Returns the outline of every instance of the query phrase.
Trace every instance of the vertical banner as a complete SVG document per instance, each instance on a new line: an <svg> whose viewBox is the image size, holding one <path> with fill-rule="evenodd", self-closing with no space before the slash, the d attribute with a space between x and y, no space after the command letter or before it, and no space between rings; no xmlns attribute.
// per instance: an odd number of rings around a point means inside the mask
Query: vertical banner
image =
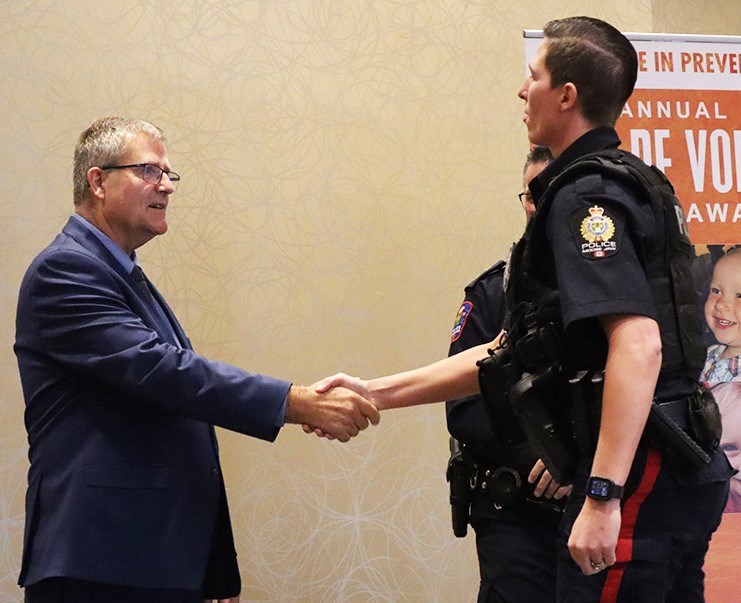
<svg viewBox="0 0 741 603"><path fill-rule="evenodd" d="M741 376L738 369L741 356L741 104L741 37L626 33L638 52L639 70L635 91L628 101L616 126L623 147L662 170L673 184L684 209L690 234L698 255L695 267L695 280L704 308L708 356L701 378L712 390L721 410L723 425L721 444L734 468L741 469ZM741 473L731 479L731 493L721 526L713 538L705 566L707 603L721 603L737 599L737 574L741 559ZM541 30L525 30L526 66L544 37Z"/></svg>
<svg viewBox="0 0 741 603"><path fill-rule="evenodd" d="M635 91L626 105L617 126L624 146L650 164L654 164L666 174L674 185L683 204L691 237L695 244L738 244L741 220L741 114L738 109L741 101L741 37L681 37L628 34L638 53L639 73Z"/></svg>

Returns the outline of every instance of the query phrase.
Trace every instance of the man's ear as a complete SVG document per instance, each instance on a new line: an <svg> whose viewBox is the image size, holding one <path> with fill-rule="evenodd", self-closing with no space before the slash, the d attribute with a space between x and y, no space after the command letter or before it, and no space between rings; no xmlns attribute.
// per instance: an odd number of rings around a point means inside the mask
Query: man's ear
<svg viewBox="0 0 741 603"><path fill-rule="evenodd" d="M576 104L578 96L578 91L575 85L570 82L568 82L562 85L562 93L560 99L561 110L564 111L569 110L574 108Z"/></svg>
<svg viewBox="0 0 741 603"><path fill-rule="evenodd" d="M103 186L103 181L105 173L103 170L98 167L93 167L88 170L86 175L89 188L94 197L101 199L104 197L105 193Z"/></svg>

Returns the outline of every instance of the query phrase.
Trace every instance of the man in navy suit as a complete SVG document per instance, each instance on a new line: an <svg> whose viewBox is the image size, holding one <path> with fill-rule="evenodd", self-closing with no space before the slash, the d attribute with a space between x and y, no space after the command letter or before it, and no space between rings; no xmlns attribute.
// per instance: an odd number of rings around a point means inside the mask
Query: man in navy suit
<svg viewBox="0 0 741 603"><path fill-rule="evenodd" d="M179 176L170 169L163 132L148 122L115 117L99 119L80 135L74 158L74 202L76 211L54 242L35 258L22 281L18 304L15 347L25 400L30 462L23 558L19 581L28 603L196 602L204 599L237 600L241 587L214 426L273 441L285 422L304 424L346 441L380 417L373 404L346 389L319 394L312 389L207 359L195 353L168 305L140 271L135 250L167 230L166 210Z"/></svg>

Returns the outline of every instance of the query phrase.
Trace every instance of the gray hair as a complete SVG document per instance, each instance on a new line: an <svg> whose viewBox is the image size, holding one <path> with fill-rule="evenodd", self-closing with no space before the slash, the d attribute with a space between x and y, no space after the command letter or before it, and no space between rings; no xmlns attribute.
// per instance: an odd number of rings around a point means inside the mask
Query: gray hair
<svg viewBox="0 0 741 603"><path fill-rule="evenodd" d="M73 199L76 207L84 201L88 187L87 174L90 168L115 163L125 152L131 141L139 134L144 134L156 140L166 142L163 130L151 123L143 120L120 117L104 117L96 120L85 130L81 134L75 147L73 169Z"/></svg>

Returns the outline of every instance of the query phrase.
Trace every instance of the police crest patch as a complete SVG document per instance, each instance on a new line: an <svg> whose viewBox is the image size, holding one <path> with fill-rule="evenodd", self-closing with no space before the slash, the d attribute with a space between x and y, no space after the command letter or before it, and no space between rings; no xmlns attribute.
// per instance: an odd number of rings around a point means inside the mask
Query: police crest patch
<svg viewBox="0 0 741 603"><path fill-rule="evenodd" d="M461 305L457 313L452 330L451 339L451 344L460 338L467 320L473 308L473 302L466 300Z"/></svg>
<svg viewBox="0 0 741 603"><path fill-rule="evenodd" d="M618 245L615 222L607 213L603 207L595 205L587 209L586 217L583 209L576 212L571 224L581 255L590 259L599 259L612 256L618 252Z"/></svg>

